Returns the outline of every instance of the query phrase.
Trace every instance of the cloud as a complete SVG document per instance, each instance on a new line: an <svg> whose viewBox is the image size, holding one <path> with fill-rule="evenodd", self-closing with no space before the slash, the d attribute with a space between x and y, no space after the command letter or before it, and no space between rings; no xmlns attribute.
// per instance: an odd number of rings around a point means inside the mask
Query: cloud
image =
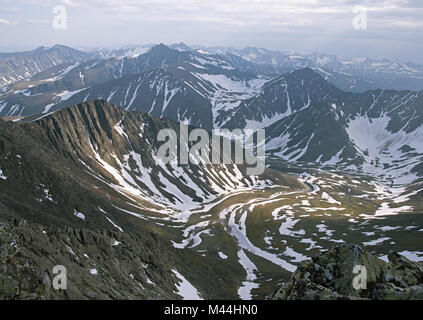
<svg viewBox="0 0 423 320"><path fill-rule="evenodd" d="M0 18L0 24L10 25L11 24L8 20Z"/></svg>
<svg viewBox="0 0 423 320"><path fill-rule="evenodd" d="M27 24L34 25L47 25L51 24L51 21L47 20L39 19L28 19L26 20Z"/></svg>
<svg viewBox="0 0 423 320"><path fill-rule="evenodd" d="M73 7L79 7L80 5L77 1L73 0L61 0L62 4L66 6Z"/></svg>
<svg viewBox="0 0 423 320"><path fill-rule="evenodd" d="M358 1L344 0L219 0L125 0L121 1L111 0L62 0L77 6L94 9L93 14L106 14L116 21L149 22L181 22L185 21L188 26L190 22L201 23L212 23L243 28L256 25L269 26L302 26L309 25L315 28L320 26L331 27L348 22L350 27L354 17L352 8L356 5ZM370 23L373 28L385 28L394 18L397 22L390 27L418 28L418 24L408 22L412 20L423 20L423 1L392 0L362 0L359 4L367 7Z"/></svg>
<svg viewBox="0 0 423 320"><path fill-rule="evenodd" d="M7 14L11 13L15 13L19 12L19 9L16 7L11 7L1 6L0 8L0 12L3 13L7 13Z"/></svg>
<svg viewBox="0 0 423 320"><path fill-rule="evenodd" d="M394 16L398 25L409 26L408 19L419 20L423 19L423 1L401 0L363 0L359 1L345 0L216 0L85 0L61 0L62 5L91 11L94 18L105 14L116 20L145 21L181 21L186 20L187 25L191 21L209 23L218 23L242 27L256 24L294 26L307 24L333 26L334 21L341 22L353 19L352 8L358 3L368 8L369 18L374 21L373 26L391 21ZM57 5L58 0L15 0L15 3L22 3L43 6L52 6Z"/></svg>

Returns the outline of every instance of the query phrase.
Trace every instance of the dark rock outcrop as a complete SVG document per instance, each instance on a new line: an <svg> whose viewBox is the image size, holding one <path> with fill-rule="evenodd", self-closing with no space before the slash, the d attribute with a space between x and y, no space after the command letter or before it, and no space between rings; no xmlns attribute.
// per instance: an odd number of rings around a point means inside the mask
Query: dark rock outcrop
<svg viewBox="0 0 423 320"><path fill-rule="evenodd" d="M396 300L423 299L423 264L411 261L395 252L388 255L388 263L365 251L357 245L343 245L335 247L319 256L315 257L310 261L305 262L299 267L290 280L286 283L274 294L273 299L278 300L332 300L349 299ZM355 266L364 266L366 271L366 288L356 289L353 284L354 278L360 275L362 271L354 273Z"/></svg>
<svg viewBox="0 0 423 320"><path fill-rule="evenodd" d="M25 220L10 220L0 219L0 300L21 299L172 299L180 298L175 294L175 278L172 272L175 257L163 244L158 242L153 234L138 235L104 230L75 229L68 227L61 228L49 227L30 223ZM67 290L56 290L53 286L53 279L57 274L53 273L53 268L58 265L66 267L67 279Z"/></svg>

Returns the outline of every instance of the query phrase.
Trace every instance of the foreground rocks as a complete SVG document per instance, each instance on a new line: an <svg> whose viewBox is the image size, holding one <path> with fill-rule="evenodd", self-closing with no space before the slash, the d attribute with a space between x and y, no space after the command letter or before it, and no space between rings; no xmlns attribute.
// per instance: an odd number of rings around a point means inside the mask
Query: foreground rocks
<svg viewBox="0 0 423 320"><path fill-rule="evenodd" d="M273 299L313 300L354 299L393 300L423 299L423 264L411 261L396 253L391 253L388 257L388 263L365 251L361 247L354 245L342 245L335 247L319 256L315 257L310 261L305 262L296 270L291 279L280 288L273 297ZM353 273L356 265L365 266L367 273L366 289L354 289L353 279L362 273Z"/></svg>
<svg viewBox="0 0 423 320"><path fill-rule="evenodd" d="M175 278L171 270L173 262L172 254L157 240L154 234L147 234L143 236L110 231L99 231L80 229L47 227L22 220L6 220L0 219L0 299L162 299L180 299L174 292L175 284ZM67 290L57 290L53 288L52 283L55 275L52 271L57 264L66 267L67 275Z"/></svg>
<svg viewBox="0 0 423 320"><path fill-rule="evenodd" d="M237 280L221 266L199 255L195 251L175 249L156 233L150 232L122 232L110 230L48 226L19 219L2 216L0 209L0 300L21 299L31 300L120 299L175 300L183 299L178 289L182 282L175 274L175 269L192 283L204 299L236 299ZM59 274L53 270L55 266L65 266L67 275L67 290L56 290L53 285Z"/></svg>
<svg viewBox="0 0 423 320"><path fill-rule="evenodd" d="M212 264L203 266L194 253L179 257L153 233L133 234L104 230L75 229L68 227L49 227L21 220L0 218L0 300L5 299L180 299L176 287L179 282L172 271L176 268L183 268L184 261L191 266L191 270L186 269L185 274L190 274L194 284L204 292L204 298L234 299L230 294L233 285L231 276ZM423 264L410 261L396 253L389 254L389 264L355 245L342 245L334 248L302 264L287 282L273 295L273 299L319 300L360 299L388 300L423 299ZM52 271L56 265L63 265L67 268L68 284L67 290L55 290L52 285L55 275ZM352 284L359 274L353 272L355 266L363 266L367 272L366 277L366 288L358 288ZM194 270L196 263L199 267Z"/></svg>

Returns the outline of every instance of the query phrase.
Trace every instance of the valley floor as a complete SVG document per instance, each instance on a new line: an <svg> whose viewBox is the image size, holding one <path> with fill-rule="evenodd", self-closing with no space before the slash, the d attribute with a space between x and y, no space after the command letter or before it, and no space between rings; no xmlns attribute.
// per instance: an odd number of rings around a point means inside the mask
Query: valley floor
<svg viewBox="0 0 423 320"><path fill-rule="evenodd" d="M22 268L24 277L29 277L41 267L48 271L56 260L71 267L77 278L77 285L68 297L50 291L43 295L34 295L31 288L24 297L47 298L116 298L167 299L171 298L198 299L269 299L281 285L289 280L300 264L340 244L357 244L386 262L391 251L399 253L412 261L423 261L423 202L421 196L422 185L418 183L406 186L395 186L366 175L314 168L294 167L282 162L274 161L269 163L272 168L298 176L303 185L303 189L278 186L239 190L219 197L208 203L199 204L196 208L177 212L174 208L155 207L150 204L118 191L111 199L111 208L99 207L91 213L95 216L105 216L113 231L88 231L91 235L88 240L83 230L48 228L41 226L29 228L19 222L15 227L5 224L0 239L8 250L3 258L11 268ZM13 293L14 284L27 278L14 279L8 272L8 290ZM85 224L85 214L75 211L76 218ZM142 261L133 251L132 246L141 248ZM113 278L123 286L106 284ZM131 229L141 233L142 237L132 236ZM10 230L19 235L9 239ZM52 201L46 191L47 202ZM91 295L85 295L88 286ZM40 272L41 282L45 274Z"/></svg>
<svg viewBox="0 0 423 320"><path fill-rule="evenodd" d="M180 250L188 248L194 251L201 257L215 260L236 276L241 275L237 293L241 299L265 299L279 283L288 279L300 263L329 249L338 244L351 243L362 246L365 250L378 256L386 262L388 252L395 251L413 261L423 261L423 220L421 199L415 197L419 190L402 187L391 187L364 175L356 175L312 169L304 169L296 168L298 176L305 186L303 191L291 192L277 187L236 193L220 198L195 210L178 214L163 224L163 228L180 229L180 233L172 239L173 246Z"/></svg>

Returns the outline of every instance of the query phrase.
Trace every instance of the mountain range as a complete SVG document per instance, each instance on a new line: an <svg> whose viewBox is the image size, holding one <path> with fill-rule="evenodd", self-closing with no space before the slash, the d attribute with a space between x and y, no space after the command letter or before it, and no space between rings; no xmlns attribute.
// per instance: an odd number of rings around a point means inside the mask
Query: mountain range
<svg viewBox="0 0 423 320"><path fill-rule="evenodd" d="M236 129L267 128L267 152L283 159L326 165L340 165L345 168L377 174L402 183L418 179L422 172L420 135L422 91L382 89L370 90L361 93L345 91L337 87L312 68L295 69L280 76L272 77L271 73L258 69L265 64L264 54L270 52L250 50L258 60L251 66L245 58L245 51L238 52L238 60L228 58L227 54L206 52L200 49L195 50L180 44L171 48L164 45L154 46L133 57L123 56L67 64L48 69L35 75L30 79L12 84L0 98L0 116L29 116L48 113L86 101L102 99L128 110L135 110L161 118L187 122L192 125L210 130L218 128ZM362 136L364 131L368 135L365 140Z"/></svg>
<svg viewBox="0 0 423 320"><path fill-rule="evenodd" d="M1 270L0 292L7 298L131 298L158 299L191 298L259 299L269 297L288 280L302 262L331 248L334 244L359 243L378 259L387 261L386 252L396 251L413 261L422 261L423 159L422 131L423 121L423 96L418 65L386 60L352 59L316 54L302 56L254 48L247 49L191 47L182 43L171 45L130 46L114 50L79 51L61 45L30 52L0 55L0 77L4 80L0 95L0 256L7 268ZM156 156L160 145L157 136L162 129L172 129L179 135L181 123L189 125L189 130L201 128L212 134L214 129L266 129L266 170L262 176L249 176L242 164L165 164ZM56 263L69 266L72 287L66 292L52 291L50 270Z"/></svg>
<svg viewBox="0 0 423 320"><path fill-rule="evenodd" d="M231 48L202 48L193 49L182 43L169 46L162 45L132 46L114 50L99 49L92 51L79 51L59 44L50 48L41 47L33 51L0 54L0 115L14 116L36 114L48 109L53 105L65 100L80 90L90 88L104 83L158 68L162 66L175 66L182 63L191 63L199 69L214 75L235 76L235 81L257 78L269 81L289 72L307 67L311 68L325 79L344 91L361 92L378 89L417 90L423 89L423 67L416 64L386 60L374 60L362 58L349 59L323 54L299 55L254 48L239 50ZM229 70L244 72L244 75L237 75ZM264 82L256 83L254 87L263 85ZM247 88L237 88L243 92Z"/></svg>

